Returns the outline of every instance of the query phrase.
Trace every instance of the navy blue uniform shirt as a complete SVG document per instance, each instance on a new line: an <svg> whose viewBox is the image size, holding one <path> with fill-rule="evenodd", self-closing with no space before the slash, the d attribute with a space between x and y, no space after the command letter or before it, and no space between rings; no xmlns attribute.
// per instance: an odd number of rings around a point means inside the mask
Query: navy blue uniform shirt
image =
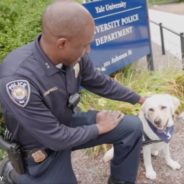
<svg viewBox="0 0 184 184"><path fill-rule="evenodd" d="M109 77L101 73L94 68L92 63L87 55L84 56L79 63L71 67L67 67L65 71L56 67L44 53L39 44L40 35L36 40L10 53L5 59L0 68L0 100L7 126L10 131L13 132L13 139L21 144L25 149L42 148L49 148L53 150L58 150L69 149L73 147L84 143L97 137L98 135L98 131L96 125L84 126L73 128L70 127L72 112L67 106L67 102L69 95L78 92L81 86L101 96L116 100L129 102L133 104L139 101L140 96L126 88L120 85Z"/></svg>

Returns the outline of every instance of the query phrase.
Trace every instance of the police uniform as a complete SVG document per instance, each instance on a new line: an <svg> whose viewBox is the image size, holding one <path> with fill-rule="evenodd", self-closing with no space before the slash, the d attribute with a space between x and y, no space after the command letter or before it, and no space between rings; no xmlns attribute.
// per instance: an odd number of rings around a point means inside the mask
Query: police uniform
<svg viewBox="0 0 184 184"><path fill-rule="evenodd" d="M93 66L87 54L82 58L80 62L70 67L63 68L57 67L48 58L39 45L40 35L32 42L10 53L5 59L0 68L0 100L4 115L7 128L13 133L13 140L21 145L26 151L43 150L46 158L41 162L37 162L28 154L25 158L26 174L19 176L18 183L23 184L41 183L46 184L73 184L77 183L71 164L71 151L96 145L106 143L114 143L115 155L111 165L111 174L114 178L127 181L134 181L137 173L139 155L141 144L142 128L138 118L131 116L125 116L118 126L108 133L99 136L96 124L96 112L92 111L74 114L72 110L68 106L68 100L71 95L79 92L81 86L92 92L104 97L116 100L129 102L133 104L139 101L140 96L126 88L121 86L115 81L99 72Z"/></svg>

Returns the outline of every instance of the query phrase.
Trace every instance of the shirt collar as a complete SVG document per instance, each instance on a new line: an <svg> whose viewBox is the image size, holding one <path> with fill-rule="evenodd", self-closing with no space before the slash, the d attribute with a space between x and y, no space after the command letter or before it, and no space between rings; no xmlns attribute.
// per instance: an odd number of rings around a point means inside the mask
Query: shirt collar
<svg viewBox="0 0 184 184"><path fill-rule="evenodd" d="M40 35L35 39L34 44L34 53L36 56L36 57L41 63L43 67L43 68L47 74L49 76L53 75L61 70L55 65L54 65L50 59L49 59L40 46L39 42L41 38L41 35Z"/></svg>
<svg viewBox="0 0 184 184"><path fill-rule="evenodd" d="M62 63L59 64L58 65L57 63L56 68L61 69L62 69L63 65Z"/></svg>

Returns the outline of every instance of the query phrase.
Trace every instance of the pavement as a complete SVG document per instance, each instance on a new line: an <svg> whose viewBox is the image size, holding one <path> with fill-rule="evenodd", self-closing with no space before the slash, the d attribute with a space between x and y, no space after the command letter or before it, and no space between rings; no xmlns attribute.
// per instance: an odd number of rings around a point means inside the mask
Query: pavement
<svg viewBox="0 0 184 184"><path fill-rule="evenodd" d="M168 52L180 60L181 60L181 42L179 34L182 33L184 33L184 4L182 4L183 8L183 15L181 10L180 13L181 14L176 14L176 8L177 6L174 7L173 10L175 13L170 13L166 12L167 10L167 6L165 10L166 11L161 10L149 9L150 28L151 34L151 38L152 42L161 46L161 42L159 26L151 22L153 21L156 23L162 23L163 26L168 28L172 30L172 31L176 33L173 33L165 29L163 30L164 38L165 48L167 52ZM181 4L178 4L178 6L181 6ZM170 7L169 11L171 9Z"/></svg>

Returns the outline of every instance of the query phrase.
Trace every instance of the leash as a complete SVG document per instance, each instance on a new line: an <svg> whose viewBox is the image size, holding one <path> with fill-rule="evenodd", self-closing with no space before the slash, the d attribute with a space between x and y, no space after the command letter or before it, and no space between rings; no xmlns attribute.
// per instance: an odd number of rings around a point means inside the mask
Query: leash
<svg viewBox="0 0 184 184"><path fill-rule="evenodd" d="M144 131L143 136L143 141L142 145L145 146L150 144L164 142L161 140L153 140L148 137Z"/></svg>

